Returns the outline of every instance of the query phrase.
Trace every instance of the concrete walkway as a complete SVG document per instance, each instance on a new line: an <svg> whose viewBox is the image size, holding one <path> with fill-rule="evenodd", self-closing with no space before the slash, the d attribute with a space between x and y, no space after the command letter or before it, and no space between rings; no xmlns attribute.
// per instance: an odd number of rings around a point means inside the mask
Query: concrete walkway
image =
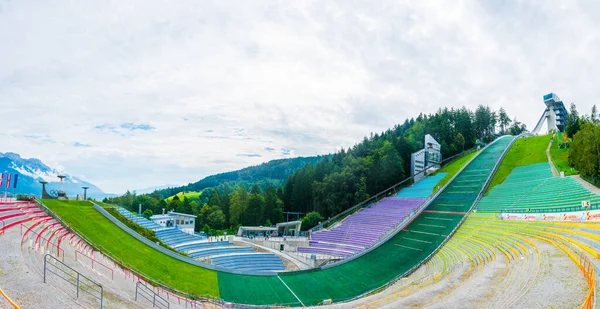
<svg viewBox="0 0 600 309"><path fill-rule="evenodd" d="M573 178L583 185L586 189L595 194L600 195L600 188L596 187L590 183L583 179L578 175L574 175L572 176L568 176Z"/></svg>
<svg viewBox="0 0 600 309"><path fill-rule="evenodd" d="M555 177L559 176L559 173L554 164L551 157L550 150L551 149L554 137L554 135L550 140L550 142L546 150L546 152L549 164L550 164L552 175L553 173L553 177Z"/></svg>

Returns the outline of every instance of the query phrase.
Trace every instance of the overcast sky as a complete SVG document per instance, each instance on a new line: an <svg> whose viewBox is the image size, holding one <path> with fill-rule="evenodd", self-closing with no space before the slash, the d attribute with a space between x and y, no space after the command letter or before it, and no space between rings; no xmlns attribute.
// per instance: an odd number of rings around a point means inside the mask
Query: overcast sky
<svg viewBox="0 0 600 309"><path fill-rule="evenodd" d="M532 129L543 110L542 95L553 91L566 103L575 102L582 113L588 113L600 93L600 5L591 1L286 1L96 1L20 1L0 0L0 104L2 116L0 152L16 152L25 157L35 157L68 173L88 180L108 192L116 193L158 185L191 183L213 173L228 171L278 158L330 153L353 145L371 132L379 132L420 113L433 113L441 106L474 108L480 103L504 109Z"/></svg>

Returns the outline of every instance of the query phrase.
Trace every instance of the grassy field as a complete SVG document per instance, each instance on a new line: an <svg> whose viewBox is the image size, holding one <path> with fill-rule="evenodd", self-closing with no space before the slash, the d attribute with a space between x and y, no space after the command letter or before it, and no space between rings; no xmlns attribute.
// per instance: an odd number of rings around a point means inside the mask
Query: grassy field
<svg viewBox="0 0 600 309"><path fill-rule="evenodd" d="M515 142L506 155L489 185L486 191L486 194L495 186L502 183L514 168L517 166L527 165L549 161L546 155L546 150L548 146L550 138L550 135L545 135L543 136L537 136L521 138L515 141Z"/></svg>
<svg viewBox="0 0 600 309"><path fill-rule="evenodd" d="M449 173L445 177L438 182L434 187L433 192L434 192L440 187L444 186L458 171L479 152L475 151L470 153L439 169L435 174L440 172L444 172Z"/></svg>
<svg viewBox="0 0 600 309"><path fill-rule="evenodd" d="M174 197L174 196L178 196L180 200L183 200L185 196L186 197L189 199L192 198L198 198L201 196L202 192L203 191L198 191L200 192L180 192L173 196L168 197L168 198L164 199L168 202L171 201Z"/></svg>
<svg viewBox="0 0 600 309"><path fill-rule="evenodd" d="M118 260L123 261L126 266L148 277L155 281L193 295L200 296L209 296L219 297L217 277L218 272L189 264L168 256L144 244L122 230L93 208L92 203L84 201L41 200L44 204L54 212L76 231L87 238L94 246L111 255Z"/></svg>
<svg viewBox="0 0 600 309"><path fill-rule="evenodd" d="M568 148L558 149L557 138L555 138L552 145L550 152L553 161L555 166L559 172L563 172L567 175L575 175L579 172L569 166L568 161L569 154L568 153Z"/></svg>

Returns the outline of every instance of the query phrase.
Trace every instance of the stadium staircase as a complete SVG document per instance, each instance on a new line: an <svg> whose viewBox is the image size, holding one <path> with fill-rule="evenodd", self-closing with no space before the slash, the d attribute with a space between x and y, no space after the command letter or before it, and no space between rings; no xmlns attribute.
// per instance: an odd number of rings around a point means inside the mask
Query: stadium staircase
<svg viewBox="0 0 600 309"><path fill-rule="evenodd" d="M500 184L491 189L488 194L481 198L477 206L477 210L481 212L508 212L512 210L527 210L538 211L548 209L554 209L568 207L576 207L581 206L581 201L589 201L593 204L600 203L600 195L596 195L585 188L576 180L571 177L553 177L550 166L547 162L515 167L502 184Z"/></svg>

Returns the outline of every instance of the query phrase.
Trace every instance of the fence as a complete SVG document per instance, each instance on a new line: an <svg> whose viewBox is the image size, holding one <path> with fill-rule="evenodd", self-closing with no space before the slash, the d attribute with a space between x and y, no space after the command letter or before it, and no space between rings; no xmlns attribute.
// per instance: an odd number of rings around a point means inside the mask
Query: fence
<svg viewBox="0 0 600 309"><path fill-rule="evenodd" d="M166 300L160 296L156 294L153 290L140 281L137 281L136 288L135 301L139 300L138 299L138 295L152 303L152 307L163 308L169 309L170 303Z"/></svg>
<svg viewBox="0 0 600 309"><path fill-rule="evenodd" d="M88 294L94 298L100 301L100 308L103 309L103 287L99 284L85 276L49 254L45 254L44 257L44 283L46 283L47 273L52 273L66 282L76 287L76 294L79 298L80 291ZM50 258L51 262L47 263ZM96 293L100 294L98 297Z"/></svg>
<svg viewBox="0 0 600 309"><path fill-rule="evenodd" d="M78 261L78 255L81 256L82 256L91 261L91 267L93 271L94 269L94 264L97 264L108 270L111 274L111 280L114 280L114 270L93 258L88 256L85 254L77 250L75 252L75 260Z"/></svg>
<svg viewBox="0 0 600 309"><path fill-rule="evenodd" d="M596 210L600 209L600 204L591 204L590 207L575 206L561 207L548 208L536 209L503 209L500 214L513 213L551 213L568 212L583 211Z"/></svg>

